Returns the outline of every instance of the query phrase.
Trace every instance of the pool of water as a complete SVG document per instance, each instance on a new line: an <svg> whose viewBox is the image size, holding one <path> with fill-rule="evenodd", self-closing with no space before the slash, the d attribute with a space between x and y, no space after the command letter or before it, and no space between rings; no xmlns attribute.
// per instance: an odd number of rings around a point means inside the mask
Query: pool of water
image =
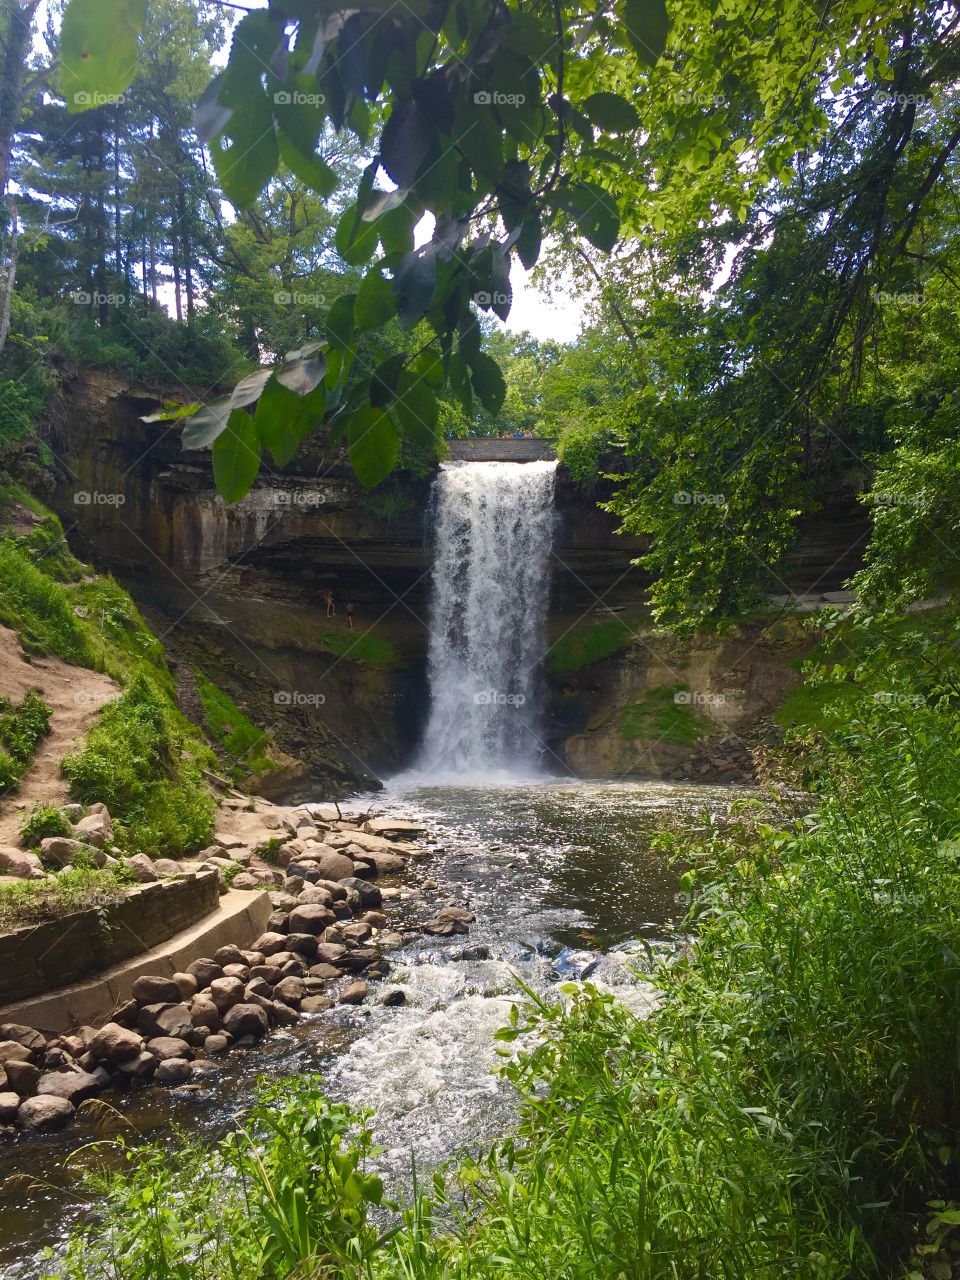
<svg viewBox="0 0 960 1280"><path fill-rule="evenodd" d="M375 1002L387 984L403 987L405 1005L343 1007L273 1034L258 1048L230 1055L203 1082L172 1091L150 1087L134 1093L103 1095L121 1116L128 1140L165 1138L175 1152L178 1131L215 1137L248 1107L258 1077L320 1070L332 1097L374 1111L383 1174L394 1185L406 1182L413 1153L422 1170L501 1134L511 1115L510 1089L496 1077L493 1033L504 1023L522 982L542 992L559 981L583 976L612 990L642 1013L650 1004L650 989L635 975L651 951L672 945L672 923L682 911L676 900L679 873L651 843L658 830L695 831L746 791L740 788L654 782L592 782L559 780L493 785L421 786L399 780L386 790L348 806L424 819L435 839L433 857L415 860L390 913L412 932L391 956L392 972L372 993ZM92 1208L64 1158L79 1168L92 1141L109 1135L86 1117L59 1135L27 1140L0 1150L0 1273L7 1280L37 1276L37 1250L56 1242ZM437 940L415 931L416 925L447 903L468 907L477 915L468 935Z"/></svg>

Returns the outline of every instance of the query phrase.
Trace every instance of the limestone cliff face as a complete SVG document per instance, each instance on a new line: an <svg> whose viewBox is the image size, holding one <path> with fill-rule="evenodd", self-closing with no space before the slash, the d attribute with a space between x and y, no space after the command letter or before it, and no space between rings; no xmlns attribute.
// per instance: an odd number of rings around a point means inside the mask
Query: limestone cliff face
<svg viewBox="0 0 960 1280"><path fill-rule="evenodd" d="M178 429L139 420L162 401L159 388L133 388L119 376L87 369L65 378L45 431L59 464L54 504L72 540L94 563L113 570L138 600L175 661L205 669L254 719L271 727L280 746L307 762L329 787L344 793L406 765L419 739L427 708L426 659L429 602L431 476L401 473L367 495L341 455L327 457L310 441L286 469L265 467L250 495L230 507L215 492L208 452L184 453ZM706 758L699 718L737 733L795 677L789 656L752 636L703 639L679 655L672 640L639 633L636 641L606 660L568 676L551 675L548 714L552 759L583 775L666 774L700 769ZM557 484L557 530L552 567L552 638L579 624L599 609L636 610L647 579L632 563L645 541L617 536L616 521L560 469ZM646 736L657 708L628 709L666 687L695 691L743 690L724 702L693 704L697 723ZM820 526L794 563L791 582L837 586L850 568L846 561L830 568L835 543L851 541ZM463 442L465 452L537 448L539 442ZM703 776L725 776L724 758L706 764ZM332 591L337 615L328 619L323 594ZM355 630L349 631L344 606L353 602Z"/></svg>

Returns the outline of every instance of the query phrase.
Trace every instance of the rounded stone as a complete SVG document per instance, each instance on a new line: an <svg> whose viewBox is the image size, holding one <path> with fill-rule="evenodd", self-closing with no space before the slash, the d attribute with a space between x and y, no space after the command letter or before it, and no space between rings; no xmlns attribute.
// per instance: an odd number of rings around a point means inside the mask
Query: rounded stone
<svg viewBox="0 0 960 1280"><path fill-rule="evenodd" d="M185 1083L191 1077L191 1067L190 1062L182 1058L167 1058L159 1063L156 1072L157 1081L164 1084L174 1085Z"/></svg>
<svg viewBox="0 0 960 1280"><path fill-rule="evenodd" d="M19 1106L16 1116L17 1123L22 1127L35 1132L53 1132L62 1129L70 1120L74 1114L75 1108L67 1099L53 1095L39 1095L27 1099Z"/></svg>
<svg viewBox="0 0 960 1280"><path fill-rule="evenodd" d="M241 1000L244 992L244 982L238 977L225 977L212 981L209 988L209 996L221 1014Z"/></svg>
<svg viewBox="0 0 960 1280"><path fill-rule="evenodd" d="M160 1004L176 1004L183 998L179 986L172 978L154 975L142 975L134 981L132 991L133 996L139 1003L147 1005Z"/></svg>

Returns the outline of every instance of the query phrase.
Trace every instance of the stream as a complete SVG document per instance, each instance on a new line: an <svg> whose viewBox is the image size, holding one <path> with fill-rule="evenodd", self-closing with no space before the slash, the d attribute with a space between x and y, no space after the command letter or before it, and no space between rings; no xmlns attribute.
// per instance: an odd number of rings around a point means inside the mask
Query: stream
<svg viewBox="0 0 960 1280"><path fill-rule="evenodd" d="M271 1034L258 1048L231 1053L203 1082L172 1090L156 1087L103 1095L133 1127L127 1140L162 1138L175 1149L178 1132L213 1139L248 1108L258 1077L319 1070L332 1098L375 1111L374 1129L385 1150L378 1162L389 1187L405 1186L414 1151L421 1171L503 1134L513 1112L509 1087L494 1076L494 1031L505 1022L520 979L537 991L580 976L614 991L640 1013L649 1008L650 994L628 966L645 962L650 950L671 946L671 921L683 912L676 899L678 873L650 843L654 833L665 828L696 831L710 813L749 793L743 788L655 782L594 782L553 779L502 785L415 786L400 779L385 790L347 805L424 820L436 842L433 857L416 859L387 908L393 922L409 929L446 903L469 907L477 915L468 935L439 940L413 931L390 956L393 970L362 1007L344 1006ZM0 1272L5 1280L25 1280L39 1275L38 1250L56 1243L91 1211L76 1177L62 1167L68 1154L82 1167L82 1149L100 1136L92 1119L82 1119L60 1134L24 1140L0 1150ZM407 1003L392 1008L376 1003L393 984L402 987Z"/></svg>

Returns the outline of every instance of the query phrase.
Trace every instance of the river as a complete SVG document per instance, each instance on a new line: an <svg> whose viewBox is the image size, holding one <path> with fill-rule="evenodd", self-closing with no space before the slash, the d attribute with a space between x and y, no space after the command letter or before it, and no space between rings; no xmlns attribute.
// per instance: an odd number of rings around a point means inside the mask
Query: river
<svg viewBox="0 0 960 1280"><path fill-rule="evenodd" d="M395 1186L405 1183L413 1152L422 1170L503 1133L512 1113L509 1089L492 1074L496 1059L493 1034L505 1021L521 981L539 991L581 975L615 992L642 1013L650 1004L649 990L630 969L676 941L671 924L683 910L677 899L677 872L650 843L655 832L667 828L695 831L711 810L725 809L743 789L651 782L597 782L545 779L520 785L394 786L353 804L425 820L436 839L434 856L415 860L390 913L410 929L403 946L391 953L392 971L363 1007L344 1006L273 1034L258 1048L231 1054L203 1083L169 1091L156 1086L106 1097L133 1127L128 1137L163 1138L175 1152L177 1132L214 1137L247 1109L258 1077L319 1070L332 1097L374 1111L383 1174ZM91 1209L75 1175L63 1170L66 1155L82 1165L84 1148L101 1135L89 1118L54 1136L24 1140L0 1152L0 1267L6 1280L38 1276L37 1250L53 1243ZM414 925L446 902L468 907L477 915L468 935L437 940L415 931ZM406 1004L388 1008L375 1001L393 984L403 988Z"/></svg>

